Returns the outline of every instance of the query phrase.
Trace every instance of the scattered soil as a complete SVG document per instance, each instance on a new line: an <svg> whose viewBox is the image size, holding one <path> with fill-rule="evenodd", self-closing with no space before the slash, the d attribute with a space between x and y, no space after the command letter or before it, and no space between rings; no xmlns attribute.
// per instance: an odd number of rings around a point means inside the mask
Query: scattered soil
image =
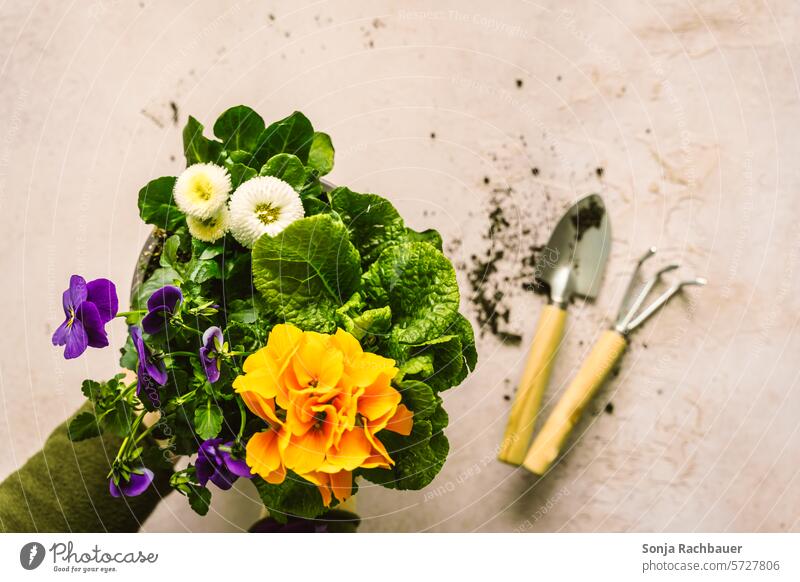
<svg viewBox="0 0 800 582"><path fill-rule="evenodd" d="M496 150L485 153L497 174L479 174L475 179L486 194L482 209L475 215L488 217L480 237L484 243L464 263L457 265L459 271L466 274L469 286L467 294L478 324L480 337L490 335L503 344L515 346L521 345L522 333L528 331L535 325L537 312L512 314L512 308L517 298L527 293L545 294L548 288L538 280L538 266L546 243L557 221L566 209L562 200L551 197L547 182L557 179L559 172L559 161L554 146L540 148L535 158L530 152L529 142L539 142L540 138L520 135L518 143L504 143ZM596 203L583 210L576 220L576 229L580 238L588 229L600 226L605 211L602 206ZM462 245L461 239L448 242L446 253L453 256ZM521 150L526 152L531 163L520 167ZM596 166L592 165L586 170L596 174ZM540 140L547 142L549 137L543 133Z"/></svg>
<svg viewBox="0 0 800 582"><path fill-rule="evenodd" d="M173 101L170 101L170 106L172 113L172 118L173 124L177 126L179 122L179 109L177 103Z"/></svg>
<svg viewBox="0 0 800 582"><path fill-rule="evenodd" d="M572 216L571 220L576 230L577 240L580 241L585 233L592 228L599 228L605 215L605 209L596 200L592 200L586 208Z"/></svg>
<svg viewBox="0 0 800 582"><path fill-rule="evenodd" d="M614 405L612 402L608 402L605 407L604 409L605 413L609 414L609 415L613 414L614 410Z"/></svg>

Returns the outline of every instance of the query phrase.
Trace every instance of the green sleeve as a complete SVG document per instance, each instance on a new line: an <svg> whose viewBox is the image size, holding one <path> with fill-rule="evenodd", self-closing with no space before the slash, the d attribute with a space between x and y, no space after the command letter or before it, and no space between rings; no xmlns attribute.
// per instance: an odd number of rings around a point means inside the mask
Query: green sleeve
<svg viewBox="0 0 800 582"><path fill-rule="evenodd" d="M134 498L115 498L110 495L107 474L121 442L118 437L107 435L72 443L67 436L67 422L56 428L46 441L42 449L31 457L21 468L10 475L0 485L0 532L136 532L163 496L171 491L168 482L171 471L165 468L152 468L155 474L153 485L143 494Z"/></svg>

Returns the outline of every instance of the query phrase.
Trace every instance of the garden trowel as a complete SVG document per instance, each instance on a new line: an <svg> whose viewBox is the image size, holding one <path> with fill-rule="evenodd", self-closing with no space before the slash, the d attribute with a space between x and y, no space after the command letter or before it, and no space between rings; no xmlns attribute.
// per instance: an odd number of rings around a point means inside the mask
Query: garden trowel
<svg viewBox="0 0 800 582"><path fill-rule="evenodd" d="M548 382L553 362L563 335L568 305L574 295L590 299L595 298L599 290L610 247L611 237L609 222L605 207L600 195L592 194L583 198L570 207L558 223L547 244L538 257L535 272L535 283L547 288L550 302L543 309L518 388L498 456L499 460L516 465L522 464L528 449L536 418L539 412L543 394Z"/></svg>

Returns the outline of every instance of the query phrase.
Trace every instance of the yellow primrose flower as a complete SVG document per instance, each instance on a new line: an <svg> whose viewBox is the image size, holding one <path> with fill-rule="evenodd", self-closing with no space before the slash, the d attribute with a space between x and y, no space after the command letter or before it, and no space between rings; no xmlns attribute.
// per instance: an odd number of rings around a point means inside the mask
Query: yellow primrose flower
<svg viewBox="0 0 800 582"><path fill-rule="evenodd" d="M235 379L233 386L250 410L267 422L267 429L251 437L246 448L246 461L254 473L274 484L282 483L289 469L318 486L326 507L335 498L343 502L352 494L352 471L358 468L388 468L394 462L377 436L382 429L408 436L413 426L413 413L401 403L401 395L390 383L398 371L393 360L364 351L353 336L340 329L333 335L302 331L291 324L279 324L272 329L266 346L247 358L243 367L244 373Z"/></svg>

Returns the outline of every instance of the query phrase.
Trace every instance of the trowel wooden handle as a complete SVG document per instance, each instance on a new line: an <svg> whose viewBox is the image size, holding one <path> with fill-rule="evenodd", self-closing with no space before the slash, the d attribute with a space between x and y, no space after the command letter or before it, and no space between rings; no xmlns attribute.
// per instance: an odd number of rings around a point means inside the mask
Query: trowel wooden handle
<svg viewBox="0 0 800 582"><path fill-rule="evenodd" d="M510 414L504 437L498 455L499 460L516 465L521 464L525 457L533 430L536 417L539 411L543 394L549 379L553 362L563 335L567 311L554 305L547 305L540 316L536 333L528 355L527 361Z"/></svg>
<svg viewBox="0 0 800 582"><path fill-rule="evenodd" d="M533 473L544 474L556 459L570 433L579 420L587 404L607 377L624 351L627 345L626 338L617 332L609 330L603 334L553 410L533 442L524 462L524 466Z"/></svg>

